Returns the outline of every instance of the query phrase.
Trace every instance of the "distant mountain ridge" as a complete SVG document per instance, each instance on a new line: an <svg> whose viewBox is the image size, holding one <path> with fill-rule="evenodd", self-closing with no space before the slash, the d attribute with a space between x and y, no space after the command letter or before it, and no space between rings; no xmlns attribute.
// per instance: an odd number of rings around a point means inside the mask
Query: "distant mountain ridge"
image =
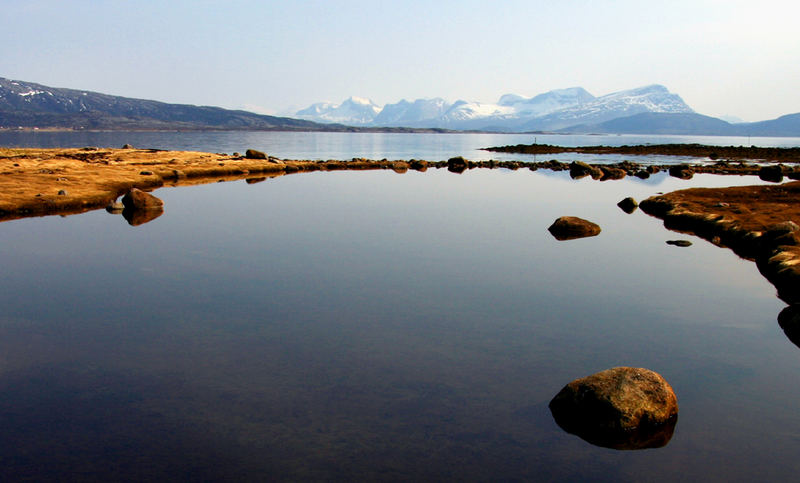
<svg viewBox="0 0 800 483"><path fill-rule="evenodd" d="M596 97L579 87L554 90L530 98L513 94L503 95L496 104L460 101L451 104L442 98L406 100L380 107L368 99L352 97L340 104L318 103L298 112L304 119L271 116L216 107L175 104L116 96L81 90L49 87L36 83L0 78L0 128L52 128L86 130L232 130L370 132L443 132L447 130L466 130L508 132L541 132L673 134L752 136L800 136L800 113L786 115L776 119L752 123L732 123L696 113L676 94L670 93L664 86L652 85Z"/></svg>
<svg viewBox="0 0 800 483"><path fill-rule="evenodd" d="M0 78L0 127L11 128L54 128L84 130L254 130L279 131L357 131L366 129L331 123L322 124L306 120L257 114L240 110L230 110L217 107L165 103L156 101L123 97L82 90L50 87L30 82Z"/></svg>
<svg viewBox="0 0 800 483"><path fill-rule="evenodd" d="M400 125L414 127L434 127L460 130L519 131L553 131L577 125L597 124L614 119L647 112L668 113L691 113L695 112L677 95L668 91L666 87L659 85L651 85L596 97L581 87L554 90L529 98L514 94L505 94L494 104L459 100L451 104L440 98L418 100L411 102L405 100L379 108L372 101L368 101L369 111L362 109L358 117L348 118L348 112L352 111L352 97L341 104L319 103L296 113L297 117L318 122L334 121L348 124L368 126Z"/></svg>

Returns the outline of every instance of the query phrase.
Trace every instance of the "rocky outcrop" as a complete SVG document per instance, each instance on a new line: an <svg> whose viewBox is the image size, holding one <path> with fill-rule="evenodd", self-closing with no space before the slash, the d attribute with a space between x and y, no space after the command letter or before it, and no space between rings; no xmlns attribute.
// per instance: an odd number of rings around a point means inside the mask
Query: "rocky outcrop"
<svg viewBox="0 0 800 483"><path fill-rule="evenodd" d="M671 437L678 414L677 398L672 388L662 376L648 369L628 367L616 367L570 382L551 400L549 407L556 422L563 429L596 445L618 449L639 449L660 447L666 445Z"/></svg>
<svg viewBox="0 0 800 483"><path fill-rule="evenodd" d="M558 240L561 241L587 237L596 236L601 232L600 226L592 222L577 217L569 216L565 216L557 219L547 230Z"/></svg>
<svg viewBox="0 0 800 483"><path fill-rule="evenodd" d="M773 186L751 186L724 188L693 188L650 198L641 202L640 207L644 212L662 219L668 229L692 233L717 245L728 247L744 258L755 260L759 270L776 288L780 298L790 304L800 303L800 204L800 182L794 182Z"/></svg>

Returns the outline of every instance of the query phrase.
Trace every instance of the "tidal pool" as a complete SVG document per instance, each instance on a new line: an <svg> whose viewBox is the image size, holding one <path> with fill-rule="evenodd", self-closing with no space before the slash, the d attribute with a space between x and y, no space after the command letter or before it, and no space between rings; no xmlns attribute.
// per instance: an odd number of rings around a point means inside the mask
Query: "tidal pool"
<svg viewBox="0 0 800 483"><path fill-rule="evenodd" d="M102 211L67 217L32 218L1 223L0 338L0 479L229 480L553 480L557 481L788 480L800 471L796 451L800 434L800 352L779 327L776 318L784 305L753 263L697 238L667 231L658 220L638 211L628 215L615 205L628 195L638 199L684 187L760 183L754 178L697 176L689 182L665 176L602 182L545 171L472 170L460 175L431 169L427 173L339 172L290 175L254 184L235 182L155 191L165 202L165 214L138 227ZM677 395L681 413L671 441L662 448L626 452L594 446L558 428L546 405L570 380L620 365L650 368L667 378ZM597 237L559 242L546 229L563 214L598 222L603 231ZM664 243L675 238L691 239L693 246L683 249Z"/></svg>

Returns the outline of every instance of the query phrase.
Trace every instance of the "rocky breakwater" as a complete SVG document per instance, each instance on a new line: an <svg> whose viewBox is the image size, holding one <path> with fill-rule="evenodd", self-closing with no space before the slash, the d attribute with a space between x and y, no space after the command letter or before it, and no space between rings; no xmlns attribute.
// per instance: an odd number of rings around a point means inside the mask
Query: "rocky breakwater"
<svg viewBox="0 0 800 483"><path fill-rule="evenodd" d="M556 423L565 431L574 434L595 445L617 449L640 449L661 447L667 444L671 438L677 421L678 409L677 399L672 388L662 376L655 372L644 368L617 367L574 380L565 386L548 404Z"/></svg>
<svg viewBox="0 0 800 483"><path fill-rule="evenodd" d="M800 181L777 185L718 188L697 188L682 190L646 199L640 203L640 209L646 213L664 220L665 227L675 231L694 234L719 246L729 247L742 257L756 262L759 270L776 288L779 297L789 304L800 304Z"/></svg>

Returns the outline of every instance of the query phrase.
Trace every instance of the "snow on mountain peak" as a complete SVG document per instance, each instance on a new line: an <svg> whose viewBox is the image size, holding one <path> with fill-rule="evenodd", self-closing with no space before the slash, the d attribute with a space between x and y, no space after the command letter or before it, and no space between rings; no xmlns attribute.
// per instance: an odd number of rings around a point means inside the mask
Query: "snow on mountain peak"
<svg viewBox="0 0 800 483"><path fill-rule="evenodd" d="M676 94L670 93L664 85L654 84L595 97L580 86L548 91L530 98L516 94L504 94L496 103L487 103L459 100L451 104L440 98L420 99L410 102L404 99L394 104L386 104L382 108L366 98L351 97L339 104L318 103L296 113L298 117L319 122L332 122L354 125L424 127L443 127L455 129L533 130L555 130L579 124L598 122L645 112L684 113L695 112Z"/></svg>

